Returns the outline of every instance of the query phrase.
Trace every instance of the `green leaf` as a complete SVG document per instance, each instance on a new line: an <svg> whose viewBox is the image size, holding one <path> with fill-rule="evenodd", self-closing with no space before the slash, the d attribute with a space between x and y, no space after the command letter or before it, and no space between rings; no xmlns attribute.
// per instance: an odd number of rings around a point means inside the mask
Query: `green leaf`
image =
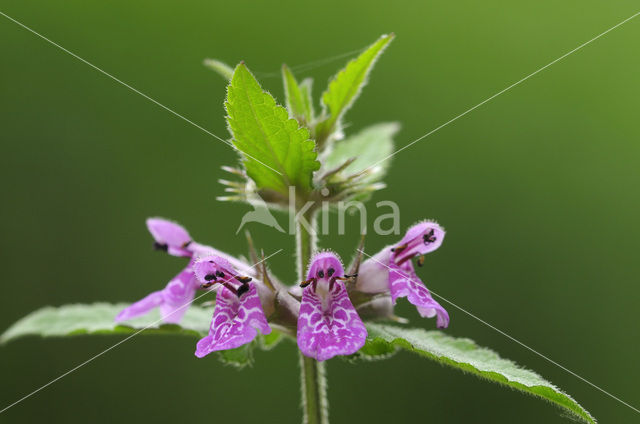
<svg viewBox="0 0 640 424"><path fill-rule="evenodd" d="M366 170L368 175L359 181L371 183L378 181L384 176L388 167L393 149L393 137L401 128L397 122L375 124L346 139L335 144L332 150L326 158L323 164L326 170L330 170L344 164L348 159L356 158L353 162L340 171L341 174L356 174Z"/></svg>
<svg viewBox="0 0 640 424"><path fill-rule="evenodd" d="M496 353L486 348L479 347L471 339L451 337L439 331L428 331L421 329L415 329L403 328L395 326L369 323L367 327L369 332L369 337L365 345L356 355L368 359L387 356L399 348L412 352L438 362L476 375L480 377L521 391L544 399L567 411L584 422L592 424L596 422L592 416L572 398L534 372L521 368L513 362L502 358Z"/></svg>
<svg viewBox="0 0 640 424"><path fill-rule="evenodd" d="M287 108L291 116L298 120L302 126L309 125L313 119L313 106L311 96L312 79L306 79L299 85L288 67L283 64L282 71L285 94Z"/></svg>
<svg viewBox="0 0 640 424"><path fill-rule="evenodd" d="M45 307L35 311L16 322L0 336L0 345L25 336L62 337L91 334L96 335L121 335L137 333L144 334L186 335L200 339L208 334L213 309L195 305L191 305L179 324L164 324L157 309L145 315L122 323L117 323L113 320L117 314L130 304L93 303L95 304L75 304L56 307ZM264 350L272 350L284 337L280 331L273 329L269 335L260 335L253 342L235 349L218 352L217 356L223 362L240 368L253 364L253 349L257 346Z"/></svg>
<svg viewBox="0 0 640 424"><path fill-rule="evenodd" d="M56 337L86 334L122 334L133 333L145 328L144 333L173 334L179 334L203 337L207 334L212 314L212 308L207 309L197 306L191 306L186 313L180 325L172 324L163 324L157 311L153 311L146 315L123 323L117 323L113 320L117 314L129 304L123 304L93 303L95 304L75 304L56 307L48 306L33 312L16 322L0 336L0 343L5 343L20 337L31 335L46 337Z"/></svg>
<svg viewBox="0 0 640 424"><path fill-rule="evenodd" d="M288 186L293 186L305 193L311 190L313 172L319 169L320 164L316 159L315 144L309 137L309 131L305 128L300 128L297 121L289 118L286 109L278 105L270 94L264 91L245 65L241 63L236 68L228 90L225 106L228 114L227 119L233 138L234 145L245 154L244 164L248 175L256 184L258 189L269 189L288 196Z"/></svg>
<svg viewBox="0 0 640 424"><path fill-rule="evenodd" d="M323 121L319 122L316 128L316 139L320 147L326 138L336 130L340 128L340 122L343 115L351 106L359 94L362 88L367 82L367 78L377 59L394 37L394 34L389 34L381 37L361 54L357 58L350 61L345 68L340 71L330 82L328 88L322 95L323 110L329 116Z"/></svg>
<svg viewBox="0 0 640 424"><path fill-rule="evenodd" d="M228 81L230 81L233 75L234 70L230 66L223 62L213 59L205 59L203 64L210 69L216 72Z"/></svg>

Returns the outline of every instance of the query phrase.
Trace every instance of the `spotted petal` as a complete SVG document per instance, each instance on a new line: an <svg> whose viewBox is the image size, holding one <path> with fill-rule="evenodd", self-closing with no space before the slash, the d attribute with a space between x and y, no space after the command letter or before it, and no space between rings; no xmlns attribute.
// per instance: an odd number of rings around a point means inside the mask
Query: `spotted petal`
<svg viewBox="0 0 640 424"><path fill-rule="evenodd" d="M115 319L118 322L128 320L144 314L159 306L164 322L170 323L176 323L180 321L193 300L198 285L190 265L171 280L163 290L154 292L139 301L134 303L120 312Z"/></svg>
<svg viewBox="0 0 640 424"><path fill-rule="evenodd" d="M366 329L351 302L343 283L336 282L332 291L326 294L324 305L321 296L309 286L304 289L299 313L297 339L298 345L303 354L321 361L329 359L337 355L349 355L355 353L364 345L367 335Z"/></svg>
<svg viewBox="0 0 640 424"><path fill-rule="evenodd" d="M434 300L425 286L415 273L412 263L409 261L400 266L391 261L389 275L390 291L392 300L394 304L399 297L406 297L411 304L415 305L421 316L426 317L433 317L437 315L437 328L446 328L449 323L449 317L447 312L438 302Z"/></svg>
<svg viewBox="0 0 640 424"><path fill-rule="evenodd" d="M195 355L201 358L215 351L232 349L250 342L257 336L258 329L262 334L269 334L271 330L262 308L255 284L249 283L250 287L248 292L244 293L240 298L225 286L218 291L215 308L208 336L205 337L198 342Z"/></svg>

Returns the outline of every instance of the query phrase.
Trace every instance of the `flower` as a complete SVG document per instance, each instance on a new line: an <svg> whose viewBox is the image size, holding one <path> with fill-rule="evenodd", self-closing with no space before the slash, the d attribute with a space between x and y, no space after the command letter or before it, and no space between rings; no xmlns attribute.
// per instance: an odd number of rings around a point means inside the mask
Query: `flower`
<svg viewBox="0 0 640 424"><path fill-rule="evenodd" d="M345 275L340 259L333 252L321 252L314 256L308 271L307 280L302 283L303 291L298 320L297 337L298 346L304 355L323 361L338 355L349 355L355 353L364 345L368 332L350 300L343 281L350 277Z"/></svg>
<svg viewBox="0 0 640 424"><path fill-rule="evenodd" d="M445 233L444 229L434 222L430 221L423 221L411 227L397 245L388 246L361 264L355 289L367 293L378 293L389 292L393 303L400 297L406 297L417 309L422 317L432 317L437 316L437 328L446 328L449 323L449 317L447 312L438 302L434 300L422 281L417 277L411 259L419 255L418 263L420 267L424 260L424 255L437 249L442 243Z"/></svg>
<svg viewBox="0 0 640 424"><path fill-rule="evenodd" d="M187 266L168 283L164 289L152 293L122 310L114 319L118 322L128 320L144 314L157 307L160 309L163 321L169 323L176 323L181 320L200 285L194 275L193 266L196 259L202 256L214 254L225 258L244 273L251 275L251 267L244 263L222 252L216 250L211 247L199 244L193 241L187 231L181 226L176 223L160 218L149 218L146 222L149 231L154 238L154 249L165 251L171 255L190 258Z"/></svg>
<svg viewBox="0 0 640 424"><path fill-rule="evenodd" d="M195 355L201 358L215 351L235 348L250 342L257 336L258 330L263 334L269 334L271 330L266 318L257 289L258 282L247 276L240 276L228 260L216 255L211 255L200 259L196 262L194 269L197 279L205 285L219 284L221 288L217 291L216 304L210 327L209 334L198 342Z"/></svg>

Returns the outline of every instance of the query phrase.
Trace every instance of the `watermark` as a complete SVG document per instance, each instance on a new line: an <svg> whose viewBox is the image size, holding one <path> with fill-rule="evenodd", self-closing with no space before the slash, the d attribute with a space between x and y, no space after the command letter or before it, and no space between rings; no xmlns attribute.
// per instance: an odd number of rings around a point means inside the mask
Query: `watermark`
<svg viewBox="0 0 640 424"><path fill-rule="evenodd" d="M289 187L288 222L287 229L283 228L275 217L265 201L257 195L248 202L254 208L242 216L241 221L236 231L237 235L248 223L256 223L273 228L280 232L295 235L298 223L304 227L306 231L311 232L317 231L319 235L337 234L344 235L346 231L347 214L351 216L359 215L358 230L360 234L366 234L369 230L368 226L369 220L368 211L363 202L356 200L340 201L336 202L327 200L306 202L302 207L296 207L295 187ZM386 200L375 203L374 217L372 229L375 234L386 236L387 235L400 235L400 209L396 202ZM313 226L306 218L313 210L317 225ZM325 197L328 193L322 193Z"/></svg>

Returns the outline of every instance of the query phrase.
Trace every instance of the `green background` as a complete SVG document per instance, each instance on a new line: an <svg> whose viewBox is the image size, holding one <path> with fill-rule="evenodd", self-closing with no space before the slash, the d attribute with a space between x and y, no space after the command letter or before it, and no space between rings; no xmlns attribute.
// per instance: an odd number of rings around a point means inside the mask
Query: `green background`
<svg viewBox="0 0 640 424"><path fill-rule="evenodd" d="M431 289L618 396L638 407L639 286L640 134L640 16L395 156L387 181L389 188L376 194L373 201L392 200L400 205L402 229L422 218L435 218L448 229L447 239L420 273ZM233 63L243 59L277 98L282 99L279 64L300 65L363 47L392 30L398 35L374 71L369 85L347 117L350 132L379 121L397 120L403 124L396 146L405 145L638 11L637 1L442 2L374 1L275 2L137 1L2 1L0 10L222 137L227 137L223 112L224 80L200 64L205 56ZM98 301L132 301L163 286L184 263L153 252L143 219L157 214L183 222L197 240L239 255L246 245L234 232L248 206L216 202L223 189L215 180L226 177L219 166L238 162L235 153L227 146L0 16L0 182L1 269L0 326L3 330L26 313L45 305ZM1 422L299 422L296 346L287 342L272 352L257 352L255 367L239 372L210 357L199 361L193 355L195 340L178 337L136 337L0 415ZM404 353L389 360L355 366L335 358L328 363L332 422L568 423L555 408L538 400ZM122 339L117 337L81 337L63 340L24 339L0 348L0 409ZM640 422L638 414L446 303L452 319L448 334L469 337L538 372L568 392L603 423ZM280 277L293 280L293 239L252 223L253 238L268 252L285 249L269 263ZM357 238L356 219L347 236L324 238L322 244L349 258ZM345 58L297 75L314 77L316 97ZM429 330L436 325L403 303L397 312ZM372 253L397 238L369 235L367 250Z"/></svg>

